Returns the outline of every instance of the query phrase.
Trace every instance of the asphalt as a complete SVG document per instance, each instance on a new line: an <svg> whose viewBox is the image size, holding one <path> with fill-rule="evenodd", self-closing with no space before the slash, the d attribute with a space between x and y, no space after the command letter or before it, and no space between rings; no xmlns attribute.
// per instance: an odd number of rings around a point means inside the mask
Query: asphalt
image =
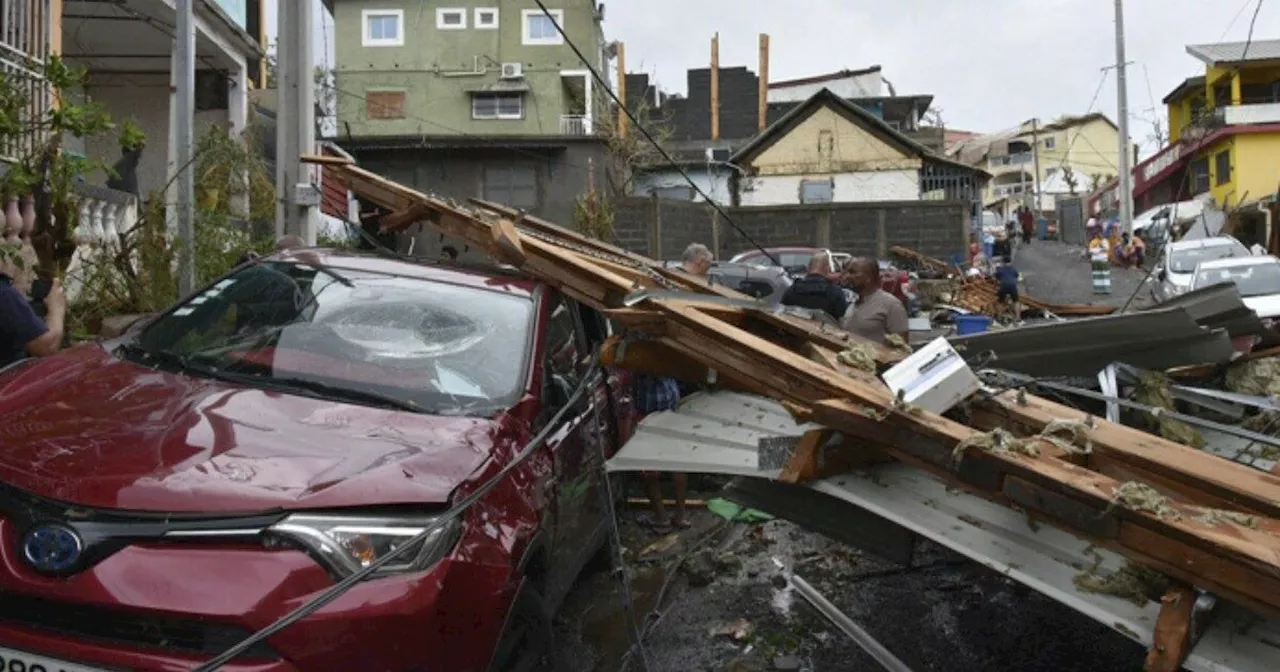
<svg viewBox="0 0 1280 672"><path fill-rule="evenodd" d="M703 511L694 516L695 528L680 535L668 549L652 551L671 539L635 525L631 508L620 517L630 576L630 591L624 591L616 573L600 567L584 576L564 605L556 626L558 649L553 672L609 672L622 669L657 672L798 670L848 672L883 669L780 580L775 560L795 570L913 670L947 672L1140 670L1144 654L1140 646L1113 631L997 573L933 544L922 543L910 567L898 566L780 520L758 525L727 523ZM1025 278L1027 294L1048 302L1123 305L1133 294L1139 307L1150 300L1143 283L1145 271L1113 269L1111 296L1093 296L1088 264L1081 249L1056 242L1037 241L1020 247L1013 261ZM632 612L636 621L650 624L641 650L634 645Z"/></svg>

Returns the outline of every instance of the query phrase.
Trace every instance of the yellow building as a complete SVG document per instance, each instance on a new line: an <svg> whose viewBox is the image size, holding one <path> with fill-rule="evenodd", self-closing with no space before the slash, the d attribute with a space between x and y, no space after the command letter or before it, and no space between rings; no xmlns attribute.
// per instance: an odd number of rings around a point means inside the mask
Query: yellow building
<svg viewBox="0 0 1280 672"><path fill-rule="evenodd" d="M982 168L993 175L985 195L985 203L989 208L1004 212L1020 205L1033 206L1040 210L1054 210L1056 197L1074 194L1086 194L1118 173L1118 127L1104 114L1092 113L1081 116L1063 116L1051 122L1031 120L1005 132L970 137L947 150L950 157L966 164ZM1040 194L1039 204L1035 203L1036 193Z"/></svg>
<svg viewBox="0 0 1280 672"><path fill-rule="evenodd" d="M1204 63L1205 74L1189 78L1166 97L1171 144L1136 170L1135 199L1142 203L1147 191L1163 186L1173 202L1208 192L1218 207L1229 211L1247 208L1276 194L1280 181L1280 39L1235 43L1187 46L1187 52Z"/></svg>

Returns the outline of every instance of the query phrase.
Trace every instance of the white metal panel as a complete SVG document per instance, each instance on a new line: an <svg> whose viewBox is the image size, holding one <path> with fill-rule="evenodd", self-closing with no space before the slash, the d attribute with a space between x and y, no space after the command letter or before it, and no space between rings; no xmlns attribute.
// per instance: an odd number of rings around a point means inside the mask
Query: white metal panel
<svg viewBox="0 0 1280 672"><path fill-rule="evenodd" d="M871 476L844 475L810 483L810 487L839 501L865 509L1003 574L1145 645L1149 645L1159 606L1154 601L1141 608L1124 599L1078 591L1073 578L1101 558L1100 573L1121 569L1125 561L1120 555L1092 548L1088 542L1046 524L1033 524L1021 513L948 487L923 471L896 462L876 467ZM778 470L762 471L758 469L757 442L760 438L798 435L815 426L796 424L781 405L771 400L733 393L719 392L692 395L676 411L653 414L642 420L636 434L607 465L611 471L653 470L776 478ZM1211 626L1188 660L1185 668L1198 672L1270 672L1280 658L1280 621L1263 619L1221 601Z"/></svg>

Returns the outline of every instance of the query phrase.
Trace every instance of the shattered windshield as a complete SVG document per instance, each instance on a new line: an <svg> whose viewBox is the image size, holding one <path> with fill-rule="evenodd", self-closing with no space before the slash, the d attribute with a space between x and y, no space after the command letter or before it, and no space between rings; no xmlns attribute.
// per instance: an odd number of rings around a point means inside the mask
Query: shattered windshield
<svg viewBox="0 0 1280 672"><path fill-rule="evenodd" d="M340 400L451 415L487 415L514 402L521 394L533 304L530 299L494 291L406 277L282 262L267 262L240 270L176 307L143 330L127 356L174 362L190 373Z"/></svg>
<svg viewBox="0 0 1280 672"><path fill-rule="evenodd" d="M1178 273L1191 273L1199 263L1220 259L1250 256L1249 251L1239 244L1233 242L1229 244L1222 244L1178 250L1172 253L1170 259L1170 271Z"/></svg>
<svg viewBox="0 0 1280 672"><path fill-rule="evenodd" d="M1201 288L1219 284L1232 283L1236 284L1240 295L1244 297L1253 297L1280 294L1280 263L1273 262L1241 266L1201 270L1195 281L1195 288Z"/></svg>

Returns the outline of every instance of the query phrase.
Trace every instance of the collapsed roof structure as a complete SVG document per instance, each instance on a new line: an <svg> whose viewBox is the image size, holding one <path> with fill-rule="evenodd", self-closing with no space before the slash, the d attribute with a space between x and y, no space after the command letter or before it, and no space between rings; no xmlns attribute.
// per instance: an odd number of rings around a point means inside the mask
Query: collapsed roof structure
<svg viewBox="0 0 1280 672"><path fill-rule="evenodd" d="M1192 648L1191 607L1198 590L1216 595L1267 618L1280 618L1280 475L1259 471L1127 426L1095 418L1080 410L1028 394L1022 388L988 389L968 399L959 411L940 415L902 402L876 374L909 353L866 342L851 334L743 302L746 297L724 287L713 286L654 261L494 203L476 200L465 206L440 200L387 180L335 157L309 157L346 183L355 194L387 211L380 221L383 230L401 230L418 223L475 246L599 311L634 337L612 337L600 355L606 364L697 382L715 381L719 388L775 399L805 433L774 470L782 483L805 483L886 458L927 473L942 484L1036 519L1169 577L1174 583L1161 608L1152 650L1163 663L1149 669L1178 669ZM1156 312L1139 320L1181 319L1187 315L1180 309L1172 317Z"/></svg>

